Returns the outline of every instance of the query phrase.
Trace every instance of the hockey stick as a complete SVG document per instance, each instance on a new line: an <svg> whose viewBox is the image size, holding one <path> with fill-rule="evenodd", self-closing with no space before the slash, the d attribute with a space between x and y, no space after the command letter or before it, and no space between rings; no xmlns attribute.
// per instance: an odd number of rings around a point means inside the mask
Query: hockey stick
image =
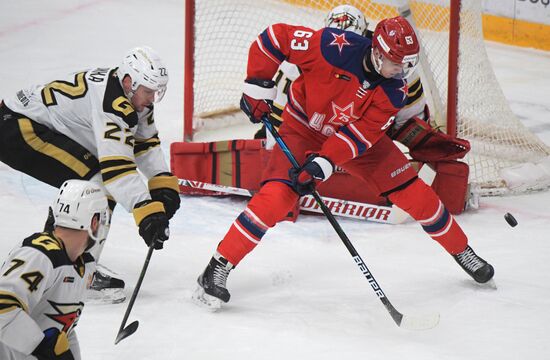
<svg viewBox="0 0 550 360"><path fill-rule="evenodd" d="M143 280L151 258L154 249L155 239L149 247L145 261L143 266L137 283L135 287L130 300L122 321L121 325L115 340L115 345L119 343L120 341L133 334L138 329L139 323L137 320L126 326L127 321L130 313L132 309Z"/></svg>
<svg viewBox="0 0 550 360"><path fill-rule="evenodd" d="M396 309L391 303L361 257L356 250L353 245L336 220L334 216L322 200L318 193L314 190L312 194L325 215L344 244L352 256L359 269L368 281L372 288L387 310L396 324L400 327L412 330L421 330L433 328L439 323L439 314L435 314L418 317L411 317L403 314ZM279 146L291 163L294 168L298 169L300 166L282 138L266 116L262 116L262 122L273 136Z"/></svg>
<svg viewBox="0 0 550 360"><path fill-rule="evenodd" d="M388 224L399 224L404 222L410 217L407 213L395 206L385 206L327 197L321 196L323 201L331 211L335 215L348 218L371 221ZM201 190L205 190L224 194L244 196L250 197L254 195L255 191L223 185L207 183L194 180L178 179L179 185ZM322 212L312 195L306 195L299 200L300 210L317 213L322 213Z"/></svg>

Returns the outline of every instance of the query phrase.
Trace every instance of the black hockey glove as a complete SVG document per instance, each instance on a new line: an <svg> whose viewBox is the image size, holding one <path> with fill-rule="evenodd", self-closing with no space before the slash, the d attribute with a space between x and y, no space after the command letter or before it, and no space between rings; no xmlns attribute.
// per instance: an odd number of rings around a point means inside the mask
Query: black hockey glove
<svg viewBox="0 0 550 360"><path fill-rule="evenodd" d="M165 173L160 173L149 179L148 185L151 197L153 201L159 201L163 203L167 217L171 219L180 206L179 186L177 178L169 172L163 172Z"/></svg>
<svg viewBox="0 0 550 360"><path fill-rule="evenodd" d="M289 176L292 182L292 186L296 193L302 196L313 193L315 190L316 181L325 181L333 174L334 167L331 161L326 158L315 154L313 154L308 157L303 165L299 169L291 168L289 171Z"/></svg>
<svg viewBox="0 0 550 360"><path fill-rule="evenodd" d="M249 118L252 123L260 123L262 116L271 113L271 107L276 95L275 82L271 80L253 79L246 79L243 94L240 101L240 108Z"/></svg>
<svg viewBox="0 0 550 360"><path fill-rule="evenodd" d="M61 332L56 328L50 328L44 331L44 338L31 354L39 360L74 360L74 357L70 349L69 341L65 332Z"/></svg>
<svg viewBox="0 0 550 360"><path fill-rule="evenodd" d="M153 241L155 241L154 248L158 250L163 248L163 244L169 237L169 221L164 209L163 203L157 201L145 200L135 205L133 212L135 221L139 228L139 233L149 247Z"/></svg>

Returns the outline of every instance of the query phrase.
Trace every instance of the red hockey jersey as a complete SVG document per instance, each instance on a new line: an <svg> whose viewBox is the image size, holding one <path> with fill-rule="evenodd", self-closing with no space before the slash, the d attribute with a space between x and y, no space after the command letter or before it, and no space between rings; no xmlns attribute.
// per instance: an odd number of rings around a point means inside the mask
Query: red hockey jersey
<svg viewBox="0 0 550 360"><path fill-rule="evenodd" d="M306 27L283 24L275 24L266 29L250 47L247 72L247 78L271 79L281 63L285 60L298 66L302 74L293 82L288 94L288 102L285 108L285 123L302 133L307 137L323 144L319 154L328 158L335 164L342 164L361 155L382 137L393 122L396 114L405 105L407 93L407 85L405 80L384 78L374 71L366 71L365 68L370 61L371 40L354 33L331 28L324 28L317 31Z"/></svg>

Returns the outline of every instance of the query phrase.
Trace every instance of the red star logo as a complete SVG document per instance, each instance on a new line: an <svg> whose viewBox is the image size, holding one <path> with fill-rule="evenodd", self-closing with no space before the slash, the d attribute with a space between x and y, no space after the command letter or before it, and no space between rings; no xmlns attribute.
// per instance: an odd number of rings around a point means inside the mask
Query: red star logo
<svg viewBox="0 0 550 360"><path fill-rule="evenodd" d="M353 114L354 106L354 102L352 102L343 108L339 107L336 103L332 102L333 115L328 122L333 124L342 126L347 124L353 120L359 119L359 117Z"/></svg>
<svg viewBox="0 0 550 360"><path fill-rule="evenodd" d="M403 99L405 99L407 97L408 93L408 84L405 80L404 83L402 87L401 87L397 89L403 92Z"/></svg>
<svg viewBox="0 0 550 360"><path fill-rule="evenodd" d="M62 330L67 333L75 326L82 311L84 305L83 303L67 304L62 304L56 303L52 301L48 301L57 314L45 314L46 316L64 326Z"/></svg>
<svg viewBox="0 0 550 360"><path fill-rule="evenodd" d="M329 45L330 46L338 46L339 52L341 54L343 47L347 45L351 45L344 36L347 34L343 33L339 35L338 35L334 33L330 33L333 35L334 39Z"/></svg>

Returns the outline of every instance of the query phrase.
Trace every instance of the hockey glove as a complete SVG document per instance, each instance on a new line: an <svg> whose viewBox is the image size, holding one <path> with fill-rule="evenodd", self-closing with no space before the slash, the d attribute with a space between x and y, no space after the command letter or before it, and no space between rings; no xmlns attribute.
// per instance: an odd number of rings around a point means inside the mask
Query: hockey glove
<svg viewBox="0 0 550 360"><path fill-rule="evenodd" d="M168 172L158 174L149 180L148 185L151 197L153 201L158 201L163 203L167 217L171 219L180 206L179 186L177 178Z"/></svg>
<svg viewBox="0 0 550 360"><path fill-rule="evenodd" d="M39 360L74 360L74 357L70 349L69 341L65 332L61 332L56 328L52 327L44 331L44 338L31 354Z"/></svg>
<svg viewBox="0 0 550 360"><path fill-rule="evenodd" d="M466 140L450 136L435 129L431 128L429 124L420 118L415 117L410 119L398 130L391 135L391 138L400 142L409 148L409 154L415 160L425 162L432 162L456 160L465 156L470 151L470 143Z"/></svg>
<svg viewBox="0 0 550 360"><path fill-rule="evenodd" d="M163 244L169 237L169 221L164 209L164 207L162 203L158 201L145 200L135 205L133 212L135 221L139 228L139 233L149 247L153 241L155 241L154 248L158 250L163 248Z"/></svg>
<svg viewBox="0 0 550 360"><path fill-rule="evenodd" d="M312 153L306 160L303 166L297 169L292 167L289 171L289 176L292 182L292 186L296 193L302 196L314 193L316 181L325 181L331 176L334 170L334 167L331 161L324 157Z"/></svg>
<svg viewBox="0 0 550 360"><path fill-rule="evenodd" d="M244 87L243 94L240 101L240 108L249 118L252 123L260 123L262 116L271 113L271 107L276 95L275 82L271 80L253 79L246 79Z"/></svg>

